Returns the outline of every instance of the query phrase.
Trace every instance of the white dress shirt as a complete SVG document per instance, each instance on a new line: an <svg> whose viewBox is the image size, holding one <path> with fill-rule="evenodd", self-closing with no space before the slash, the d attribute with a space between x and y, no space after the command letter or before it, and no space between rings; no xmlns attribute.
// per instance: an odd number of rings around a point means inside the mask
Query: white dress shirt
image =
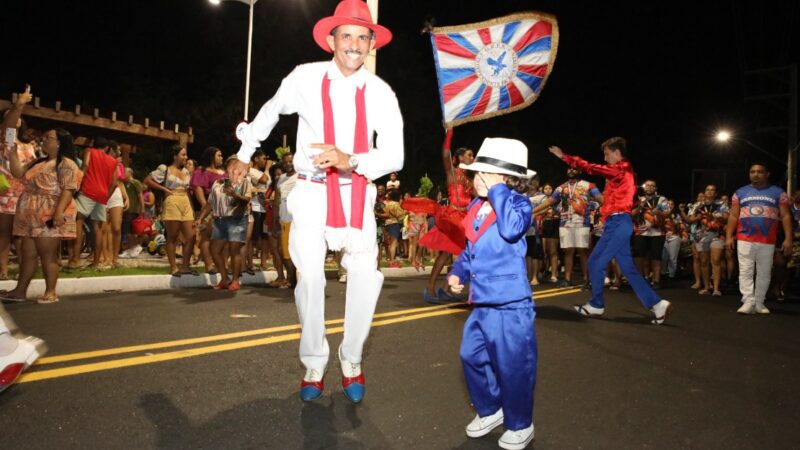
<svg viewBox="0 0 800 450"><path fill-rule="evenodd" d="M403 122L396 97L389 85L363 67L348 77L342 74L335 62L330 61L298 65L283 81L275 95L261 109L253 121L236 131L242 144L237 156L242 161L248 162L261 141L265 140L276 124L281 114L299 114L297 134L296 151L293 162L297 172L320 176L324 176L326 171L317 169L313 164L313 158L322 151L310 145L324 143L324 123L321 94L322 80L326 73L330 80L330 96L333 110L336 139L336 147L348 154L353 154L356 113L355 102L356 88L366 84L365 96L369 149L367 153L358 155L359 163L355 171L371 180L402 169L404 159ZM349 184L349 173L342 171L340 175L341 184ZM377 133L377 143L373 138Z"/></svg>

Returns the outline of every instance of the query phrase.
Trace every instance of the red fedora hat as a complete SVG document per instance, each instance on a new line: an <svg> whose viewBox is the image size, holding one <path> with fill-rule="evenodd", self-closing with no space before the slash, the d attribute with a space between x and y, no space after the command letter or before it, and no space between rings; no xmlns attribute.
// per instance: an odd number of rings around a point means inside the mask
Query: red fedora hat
<svg viewBox="0 0 800 450"><path fill-rule="evenodd" d="M373 20L368 6L363 0L342 0L337 6L333 16L327 17L318 21L314 27L313 32L313 36L316 43L325 51L332 52L325 38L331 33L331 31L335 28L341 25L356 25L366 27L375 32L375 49L381 48L392 40L392 34L387 28L377 24Z"/></svg>

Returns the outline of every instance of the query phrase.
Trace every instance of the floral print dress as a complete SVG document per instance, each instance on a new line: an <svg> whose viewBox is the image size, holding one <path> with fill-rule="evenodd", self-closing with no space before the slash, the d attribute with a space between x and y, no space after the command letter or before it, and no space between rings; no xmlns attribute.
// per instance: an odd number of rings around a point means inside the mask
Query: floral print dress
<svg viewBox="0 0 800 450"><path fill-rule="evenodd" d="M76 190L80 185L83 174L73 160L64 157L56 171L55 160L46 161L36 164L27 170L22 179L24 189L17 202L13 228L13 235L36 238L45 237L76 238L76 204L72 198L64 213L66 221L62 224L56 224L51 228L47 226L47 221L52 219L63 189Z"/></svg>

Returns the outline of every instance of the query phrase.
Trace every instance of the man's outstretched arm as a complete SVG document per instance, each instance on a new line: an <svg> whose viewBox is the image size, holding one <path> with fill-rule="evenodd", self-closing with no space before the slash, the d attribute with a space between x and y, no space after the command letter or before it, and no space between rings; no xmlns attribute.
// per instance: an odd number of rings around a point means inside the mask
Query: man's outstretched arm
<svg viewBox="0 0 800 450"><path fill-rule="evenodd" d="M237 155L238 160L229 166L228 175L234 183L238 183L249 170L249 163L251 157L262 141L266 139L279 120L279 116L295 113L297 109L293 102L296 98L296 89L297 68L283 80L275 95L265 103L251 123L240 123L236 130L236 137L242 142Z"/></svg>
<svg viewBox="0 0 800 450"><path fill-rule="evenodd" d="M565 154L558 146L551 146L548 150L554 155L566 163L570 166L590 175L601 175L608 178L613 177L619 174L620 169L616 167L607 165L590 163L579 157Z"/></svg>

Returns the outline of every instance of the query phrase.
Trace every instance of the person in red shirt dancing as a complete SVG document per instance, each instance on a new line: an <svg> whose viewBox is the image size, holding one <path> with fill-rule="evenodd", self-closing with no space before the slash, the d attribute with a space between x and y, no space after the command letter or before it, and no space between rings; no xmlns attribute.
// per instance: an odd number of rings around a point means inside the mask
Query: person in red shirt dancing
<svg viewBox="0 0 800 450"><path fill-rule="evenodd" d="M575 305L575 310L583 316L596 317L603 315L604 311L603 287L606 267L612 259L616 259L618 265L639 299L645 307L655 314L653 324L662 324L672 309L671 303L659 297L636 268L631 253L630 242L633 229L631 214L636 188L635 177L632 165L625 157L626 149L626 141L620 137L612 137L604 142L601 146L607 165L589 163L579 157L565 154L558 146L549 146L549 151L570 166L590 175L603 175L606 179L606 186L603 195L604 201L601 207L601 214L604 225L603 235L594 248L588 262L593 297L584 305Z"/></svg>
<svg viewBox="0 0 800 450"><path fill-rule="evenodd" d="M462 300L442 288L436 289L436 282L439 275L450 255L458 256L464 249L466 245L466 239L462 221L466 214L466 209L472 200L474 193L472 182L465 171L457 166L461 164L470 165L475 158L472 149L460 148L455 152L455 156L451 156L450 147L454 130L448 128L442 151L445 172L447 180L450 205L438 209L435 215L435 227L429 230L419 241L419 245L439 253L434 263L430 277L422 296L426 302L437 304Z"/></svg>

